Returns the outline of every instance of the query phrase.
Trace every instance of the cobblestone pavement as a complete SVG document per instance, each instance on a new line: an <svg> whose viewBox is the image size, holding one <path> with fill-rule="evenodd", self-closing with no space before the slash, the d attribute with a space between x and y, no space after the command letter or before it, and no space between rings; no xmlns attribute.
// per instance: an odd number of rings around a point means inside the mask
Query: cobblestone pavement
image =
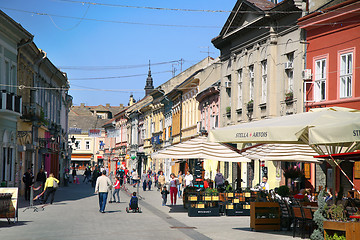
<svg viewBox="0 0 360 240"><path fill-rule="evenodd" d="M38 240L61 239L77 239L81 240L98 239L104 240L109 239L155 239L159 240L186 239L260 239L273 240L294 239L290 232L280 231L255 232L250 230L250 217L188 217L180 198L176 206L161 206L161 194L155 190L144 192L140 190L140 195L145 198L139 202L143 213L126 213L125 209L128 204L130 198L126 192L120 191L121 203L107 203L106 213L102 214L99 210L98 197L94 194L90 184L80 182L80 184L71 184L67 187L62 187L57 190L54 204L46 205L43 209L38 205L40 211L34 212L31 208L24 211L27 203L20 199L19 222L8 224L6 219L0 219L0 240L11 240L34 239ZM128 186L129 192L136 191L134 187Z"/></svg>

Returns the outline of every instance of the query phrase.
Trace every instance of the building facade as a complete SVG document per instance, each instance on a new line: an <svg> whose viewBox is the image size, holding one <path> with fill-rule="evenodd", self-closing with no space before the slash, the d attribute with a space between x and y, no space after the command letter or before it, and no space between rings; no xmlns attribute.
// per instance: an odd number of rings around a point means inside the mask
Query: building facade
<svg viewBox="0 0 360 240"><path fill-rule="evenodd" d="M220 100L220 127L252 121L258 121L263 119L299 113L303 111L303 85L301 74L304 67L304 60L305 48L302 42L304 37L301 29L296 25L297 19L301 17L305 8L303 1L291 0L285 0L277 4L264 0L238 0L235 5L220 34L212 40L213 45L220 50L221 71ZM264 175L274 176L270 178L269 184L272 188L279 186L280 181L275 177L276 168L272 161L265 163L268 173L262 173L259 161L242 165L241 171L252 175L243 179L247 179L243 185L251 187L259 183L259 179ZM233 174L229 177L229 181L233 181L237 176L238 167L234 164L231 168Z"/></svg>
<svg viewBox="0 0 360 240"><path fill-rule="evenodd" d="M323 2L323 6L317 6L320 10L299 19L299 26L306 31L306 68L303 75L304 80L305 98L305 105L306 111L313 108L334 107L343 107L360 110L360 70L358 66L360 61L360 44L359 37L360 27L358 23L360 6L359 1L340 1L341 3ZM336 178L340 180L335 187L330 179L320 178L312 178L311 185L320 185L335 188L338 192L340 185L344 187L345 192L352 189L351 185L343 174L337 169L335 174ZM356 185L360 185L360 176L356 171L360 166L358 162L343 161L340 165L350 178ZM312 164L311 169L314 176L319 176L318 172L327 171L332 171L332 167L327 164L321 168Z"/></svg>

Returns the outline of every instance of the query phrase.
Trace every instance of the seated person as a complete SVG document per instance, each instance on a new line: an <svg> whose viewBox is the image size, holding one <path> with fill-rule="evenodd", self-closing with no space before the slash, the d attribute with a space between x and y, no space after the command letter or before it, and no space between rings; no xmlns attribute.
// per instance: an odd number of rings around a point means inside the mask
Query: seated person
<svg viewBox="0 0 360 240"><path fill-rule="evenodd" d="M306 190L305 192L305 189L301 189L298 194L294 195L294 198L298 200L304 200Z"/></svg>
<svg viewBox="0 0 360 240"><path fill-rule="evenodd" d="M229 183L228 181L225 181L224 185L226 192L232 192L233 191L232 187Z"/></svg>
<svg viewBox="0 0 360 240"><path fill-rule="evenodd" d="M129 205L130 209L138 209L138 199L136 195L136 192L133 192L133 196L131 197Z"/></svg>

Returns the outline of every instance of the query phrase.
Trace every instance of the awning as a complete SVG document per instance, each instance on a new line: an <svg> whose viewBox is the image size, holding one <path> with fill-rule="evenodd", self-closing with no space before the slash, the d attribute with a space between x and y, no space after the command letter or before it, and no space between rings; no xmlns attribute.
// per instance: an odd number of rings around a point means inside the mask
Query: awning
<svg viewBox="0 0 360 240"><path fill-rule="evenodd" d="M330 159L331 157L335 159L344 160L350 160L359 161L360 159L360 151L357 151L353 152L343 153L335 154L327 155L323 155L313 156L316 158L323 158Z"/></svg>
<svg viewBox="0 0 360 240"><path fill-rule="evenodd" d="M91 161L91 159L87 158L71 158L71 161Z"/></svg>
<svg viewBox="0 0 360 240"><path fill-rule="evenodd" d="M175 159L205 159L221 161L228 162L250 162L250 159L244 157L235 151L224 145L219 143L209 142L207 137L201 136L173 146L167 148L158 152L151 154L151 158L158 158L162 159L166 158Z"/></svg>
<svg viewBox="0 0 360 240"><path fill-rule="evenodd" d="M348 108L332 107L328 108L314 109L309 112L302 113L240 124L210 131L209 135L209 139L214 142L243 143L292 143L314 145L326 144L329 145L333 144L337 145L341 143L347 146L351 145L355 142L360 142L360 111Z"/></svg>
<svg viewBox="0 0 360 240"><path fill-rule="evenodd" d="M261 144L251 148L250 148L243 152L242 155L247 158L254 160L269 161L276 161L297 162L321 163L320 159L316 159L314 158L317 154L312 148L307 145L301 144Z"/></svg>

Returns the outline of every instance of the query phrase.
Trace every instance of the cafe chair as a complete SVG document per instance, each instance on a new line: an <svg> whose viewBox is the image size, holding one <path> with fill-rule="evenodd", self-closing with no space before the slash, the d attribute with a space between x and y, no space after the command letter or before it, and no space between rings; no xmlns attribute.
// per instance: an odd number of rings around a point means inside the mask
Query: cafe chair
<svg viewBox="0 0 360 240"><path fill-rule="evenodd" d="M301 209L303 210L304 222L305 226L309 229L308 234L309 232L309 239L314 229L315 223L313 220L313 214L311 208L310 208L305 207ZM304 236L305 234L305 228L304 230Z"/></svg>
<svg viewBox="0 0 360 240"><path fill-rule="evenodd" d="M293 238L295 238L296 234L296 229L298 228L300 229L301 237L301 238L305 238L305 227L304 229L305 224L305 220L300 206L294 206L292 207L293 213L293 217L294 215L293 222Z"/></svg>

